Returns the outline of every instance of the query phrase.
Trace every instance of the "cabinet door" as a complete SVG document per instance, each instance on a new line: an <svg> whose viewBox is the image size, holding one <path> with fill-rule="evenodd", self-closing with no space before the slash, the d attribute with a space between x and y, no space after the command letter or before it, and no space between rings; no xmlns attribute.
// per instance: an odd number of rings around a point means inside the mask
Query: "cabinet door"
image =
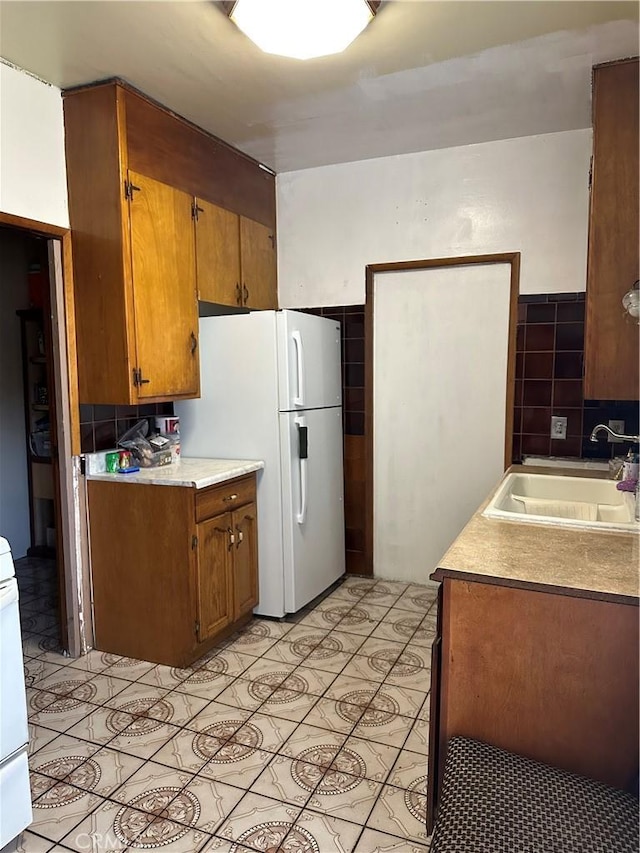
<svg viewBox="0 0 640 853"><path fill-rule="evenodd" d="M240 217L241 270L244 304L250 308L261 309L277 309L277 268L274 230L245 217Z"/></svg>
<svg viewBox="0 0 640 853"><path fill-rule="evenodd" d="M638 362L638 323L625 313L621 303L622 298L638 278L639 178L638 168L639 92L638 59L596 68L594 72L593 102L594 138L586 305L585 382L585 397L599 399L638 400L639 381Z"/></svg>
<svg viewBox="0 0 640 853"><path fill-rule="evenodd" d="M234 604L231 568L233 557L232 549L234 538L231 513L225 513L197 524L197 574L198 640L201 642L217 633L234 619Z"/></svg>
<svg viewBox="0 0 640 853"><path fill-rule="evenodd" d="M197 284L200 300L227 305L242 305L242 295L240 280L239 215L200 199L196 199L197 210L196 223L196 240Z"/></svg>
<svg viewBox="0 0 640 853"><path fill-rule="evenodd" d="M130 212L132 255L133 307L135 321L137 366L142 373L143 384L137 386L139 398L194 396L199 395L199 358L197 349L198 317L195 264L195 251L192 214L192 197L167 185L130 171L129 178L133 187Z"/></svg>
<svg viewBox="0 0 640 853"><path fill-rule="evenodd" d="M258 562L257 539L257 508L255 503L251 503L233 512L232 516L236 542L235 547L233 571L234 581L234 618L238 618L242 615L251 612L258 601Z"/></svg>

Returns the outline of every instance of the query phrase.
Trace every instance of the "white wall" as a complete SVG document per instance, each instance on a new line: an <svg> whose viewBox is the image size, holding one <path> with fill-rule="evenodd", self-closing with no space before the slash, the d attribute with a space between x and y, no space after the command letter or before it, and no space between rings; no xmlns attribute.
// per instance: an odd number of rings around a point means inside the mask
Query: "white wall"
<svg viewBox="0 0 640 853"><path fill-rule="evenodd" d="M591 129L506 140L316 168L281 174L277 179L279 280L279 297L282 308L364 303L366 264L498 252L522 252L521 293L585 290L588 213L588 175L591 150Z"/></svg>
<svg viewBox="0 0 640 853"><path fill-rule="evenodd" d="M0 535L7 538L12 548L14 559L24 556L30 543L29 511L21 348L20 325L16 310L28 307L27 266L27 257L24 237L0 228Z"/></svg>
<svg viewBox="0 0 640 853"><path fill-rule="evenodd" d="M0 63L0 211L63 227L69 226L67 199L62 101L60 90L10 66Z"/></svg>

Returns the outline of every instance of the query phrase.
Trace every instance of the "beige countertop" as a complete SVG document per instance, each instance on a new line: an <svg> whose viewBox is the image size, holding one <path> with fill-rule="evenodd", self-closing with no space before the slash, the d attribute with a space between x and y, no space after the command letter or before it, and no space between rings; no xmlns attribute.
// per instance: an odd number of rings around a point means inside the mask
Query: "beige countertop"
<svg viewBox="0 0 640 853"><path fill-rule="evenodd" d="M116 481L124 483L140 483L154 485L180 486L201 489L239 477L264 468L264 462L259 460L210 459L182 457L179 462L165 466L143 469L138 472L129 474L93 473L87 473L87 480Z"/></svg>
<svg viewBox="0 0 640 853"><path fill-rule="evenodd" d="M529 587L545 591L638 604L640 567L640 536L634 533L585 530L500 520L484 517L482 513L492 494L475 514L439 562L438 568L431 577L442 582L445 577L522 587ZM528 472L579 475L575 470L528 468ZM590 471L581 476L597 476L596 472Z"/></svg>

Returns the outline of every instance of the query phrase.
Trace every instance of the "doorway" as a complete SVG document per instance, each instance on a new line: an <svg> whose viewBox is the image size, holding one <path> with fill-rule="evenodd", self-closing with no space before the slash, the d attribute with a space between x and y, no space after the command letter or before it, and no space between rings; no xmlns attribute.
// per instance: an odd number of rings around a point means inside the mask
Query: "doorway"
<svg viewBox="0 0 640 853"><path fill-rule="evenodd" d="M420 583L425 580L511 461L512 409L515 375L515 339L519 268L519 254L414 261L367 267L365 396L367 445L366 516L367 565L373 575Z"/></svg>
<svg viewBox="0 0 640 853"><path fill-rule="evenodd" d="M68 484L72 463L69 436L72 431L69 398L69 366L62 269L62 239L35 230L12 226L10 215L0 213L0 297L2 301L0 377L2 392L0 419L0 534L10 542L19 586L22 628L40 653L58 649L78 655L77 628L68 574L74 560L68 560L76 545L68 497Z"/></svg>

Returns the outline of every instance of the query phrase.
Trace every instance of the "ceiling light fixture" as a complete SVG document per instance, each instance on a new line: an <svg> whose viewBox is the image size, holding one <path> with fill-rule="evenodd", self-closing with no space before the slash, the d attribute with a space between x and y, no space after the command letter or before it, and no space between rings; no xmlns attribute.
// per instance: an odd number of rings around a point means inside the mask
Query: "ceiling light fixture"
<svg viewBox="0 0 640 853"><path fill-rule="evenodd" d="M361 33L372 19L380 3L373 0L238 0L224 5L235 24L264 52L299 59L309 59L341 52Z"/></svg>

